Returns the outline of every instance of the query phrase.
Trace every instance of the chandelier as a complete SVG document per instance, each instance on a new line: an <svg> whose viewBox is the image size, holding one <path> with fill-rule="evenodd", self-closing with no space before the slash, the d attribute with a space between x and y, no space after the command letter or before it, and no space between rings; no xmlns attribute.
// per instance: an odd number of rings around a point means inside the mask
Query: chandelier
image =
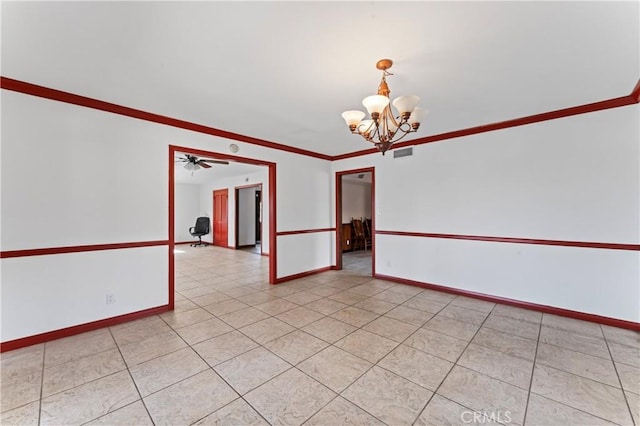
<svg viewBox="0 0 640 426"><path fill-rule="evenodd" d="M375 67L383 72L382 77L378 90L378 94L366 97L362 102L370 115L370 119L363 120L366 115L363 111L353 110L346 111L342 114L352 134L358 134L368 141L374 144L383 155L395 143L409 134L417 131L422 120L426 117L427 111L416 106L421 98L414 96L401 96L393 100L392 104L398 112L395 116L391 108L389 99L390 91L386 81L386 77L393 74L388 71L394 63L389 59L380 59Z"/></svg>

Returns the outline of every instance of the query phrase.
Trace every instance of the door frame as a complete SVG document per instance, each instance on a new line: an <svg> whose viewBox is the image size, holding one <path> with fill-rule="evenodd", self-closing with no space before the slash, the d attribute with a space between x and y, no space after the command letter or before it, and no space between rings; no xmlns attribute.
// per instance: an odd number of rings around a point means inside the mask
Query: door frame
<svg viewBox="0 0 640 426"><path fill-rule="evenodd" d="M211 231L212 235L212 245L217 246L226 247L224 248L229 248L228 239L228 230L229 214L228 216L229 209L228 204L229 192L228 188L224 188L220 189L214 189L212 192L212 198L213 196L212 202L213 206L212 207L212 227ZM226 242L222 245L217 245L215 239L215 221L216 217L215 202L216 193L225 193L227 197L226 212L226 233L227 237Z"/></svg>
<svg viewBox="0 0 640 426"><path fill-rule="evenodd" d="M239 190L243 189L252 188L258 188L261 192L263 187L262 183L255 183L257 184L252 184L234 187L235 205L235 242L234 246L237 250L239 247L239 219ZM260 230L261 234L259 239L262 240L262 226ZM262 247L262 243L260 249L260 254L263 255ZM258 236L256 234L256 242Z"/></svg>
<svg viewBox="0 0 640 426"><path fill-rule="evenodd" d="M233 161L241 163L268 167L269 191L268 199L269 213L269 284L277 284L277 263L276 212L276 163L263 160L237 156L224 153L173 145L169 145L168 154L168 273L168 310L174 310L175 302L175 258L174 253L175 243L175 152L186 153L193 155L206 156L215 159Z"/></svg>
<svg viewBox="0 0 640 426"><path fill-rule="evenodd" d="M362 173L371 172L371 246L372 258L371 273L374 278L376 274L375 267L376 246L375 229L376 229L375 222L375 167L362 168L340 171L336 172L335 177L336 213L335 217L336 229L336 262L335 269L342 270L342 246L341 248L342 237L342 179L344 175L348 175Z"/></svg>

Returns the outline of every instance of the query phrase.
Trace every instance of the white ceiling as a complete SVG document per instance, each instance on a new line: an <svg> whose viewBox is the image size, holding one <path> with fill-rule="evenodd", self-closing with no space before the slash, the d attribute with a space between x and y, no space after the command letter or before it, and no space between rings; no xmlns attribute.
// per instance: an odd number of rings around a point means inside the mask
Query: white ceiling
<svg viewBox="0 0 640 426"><path fill-rule="evenodd" d="M381 57L394 59L393 76L388 79L393 97L404 94L417 94L430 114L416 138L628 95L640 78L640 31L638 2L256 2L2 2L2 75L8 77L328 155L338 155L372 147L349 133L340 115L345 109L361 109L360 99L375 92L381 75L374 65Z"/></svg>

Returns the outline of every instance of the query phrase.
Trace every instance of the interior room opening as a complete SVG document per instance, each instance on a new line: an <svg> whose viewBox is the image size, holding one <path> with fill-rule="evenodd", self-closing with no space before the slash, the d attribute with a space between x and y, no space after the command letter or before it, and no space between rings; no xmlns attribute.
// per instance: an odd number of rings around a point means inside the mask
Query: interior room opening
<svg viewBox="0 0 640 426"><path fill-rule="evenodd" d="M373 179L373 169L342 172L337 175L337 180L339 199L337 216L338 238L338 267L351 272L368 276L373 276L374 248L374 225L373 214L374 210Z"/></svg>

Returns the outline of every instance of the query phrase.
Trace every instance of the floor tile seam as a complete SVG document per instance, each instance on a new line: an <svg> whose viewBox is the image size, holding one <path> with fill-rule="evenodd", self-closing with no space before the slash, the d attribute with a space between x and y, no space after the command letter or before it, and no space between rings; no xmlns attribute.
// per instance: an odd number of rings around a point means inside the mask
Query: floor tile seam
<svg viewBox="0 0 640 426"><path fill-rule="evenodd" d="M172 329L176 334L180 335L179 331L196 325L206 323L204 322L210 321L214 319L223 322L227 325L231 327L233 327L220 318L216 317L215 315L211 314L214 317L205 320L196 322L192 324L187 325Z"/></svg>
<svg viewBox="0 0 640 426"><path fill-rule="evenodd" d="M341 351L345 352L350 355L368 363L372 365L367 369L367 371L378 364L378 362L383 359L381 357L381 359L375 362L368 360L357 354L353 353L347 349L339 346L336 346L335 343L337 343L343 339L339 339L339 340L329 345L332 347ZM329 347L325 347L325 348L320 351L323 351L325 350ZM385 356L389 354L385 354L383 357L387 357ZM362 376L362 375L358 377L358 378ZM345 338L347 337L346 335Z"/></svg>
<svg viewBox="0 0 640 426"><path fill-rule="evenodd" d="M530 398L532 391L532 387L535 373L535 369L537 364L537 357L540 346L540 340L542 332L542 316L541 320L538 326L538 333L536 343L536 347L533 360L532 367L531 375L529 383L529 386L527 390L527 397L525 405L525 409L523 419L523 425L525 425L528 413Z"/></svg>
<svg viewBox="0 0 640 426"><path fill-rule="evenodd" d="M361 374L350 383L340 392L336 392L338 395L340 397L362 410L383 424L388 426L388 424L369 411L364 407L360 405L355 401L353 401L343 394L360 379L377 365L377 363L370 363L373 364L369 367ZM371 361L366 361L369 362Z"/></svg>
<svg viewBox="0 0 640 426"><path fill-rule="evenodd" d="M506 314L493 312L490 314L493 315L504 318L514 320L523 321L531 323L537 325L541 324L542 318L538 321L533 321L523 318ZM510 305L498 304L495 306L508 306ZM525 310L528 312L535 312L537 311L529 310ZM522 309L524 308L519 308Z"/></svg>
<svg viewBox="0 0 640 426"><path fill-rule="evenodd" d="M542 340L541 339L540 343L551 346L557 347L563 349L568 350L579 353L583 355L586 355L598 358L603 360L614 361L611 357L611 353L609 351L609 358L605 358L604 356L596 355L594 353L590 353L580 350L576 349L575 346L570 348L568 347L553 343L549 343L548 341Z"/></svg>
<svg viewBox="0 0 640 426"><path fill-rule="evenodd" d="M603 381L574 372L564 370L564 369L558 366L551 365L545 361L536 360L536 365L544 365L542 366L553 368L557 370L562 371L566 373L572 374L576 376L596 382L616 388L618 388L617 386L612 384L603 382ZM620 382L620 378L618 376L616 370L616 376ZM624 389L621 385L618 389L622 390ZM615 363L611 362L615 370ZM599 359L605 360L603 357Z"/></svg>
<svg viewBox="0 0 640 426"><path fill-rule="evenodd" d="M45 363L47 346L45 343L42 350L42 361L41 380L39 396L38 405L38 420L37 424L40 425L42 421L42 405L44 385L44 375ZM109 330L110 334L112 332ZM114 341L115 344L115 338ZM113 335L112 338L113 340Z"/></svg>
<svg viewBox="0 0 640 426"><path fill-rule="evenodd" d="M249 326L266 319L274 317L272 316L267 314L262 311L258 311L262 313L269 316L266 318L258 319L258 320L245 324L239 327L237 327L229 323L226 319L225 319L221 317L224 316L234 314L239 312L243 310L248 308L244 308L237 311L230 312L219 317L215 317L218 319L223 322L227 325L231 327L235 330L239 330L241 328Z"/></svg>
<svg viewBox="0 0 640 426"><path fill-rule="evenodd" d="M518 334L516 334L510 331L507 331L503 329L495 328L490 325L485 324L483 323L482 327L485 327L489 329L518 337L520 337L535 342L539 339L540 330L539 329L538 337L534 339Z"/></svg>
<svg viewBox="0 0 640 426"><path fill-rule="evenodd" d="M381 316L379 317L384 317L398 321L408 325L415 326L419 328L420 328L430 320L433 316L427 320L426 320L419 325L414 323L411 323L402 319L392 317L387 315L387 314L393 310L393 309L390 310L382 314L378 314Z"/></svg>
<svg viewBox="0 0 640 426"><path fill-rule="evenodd" d="M41 399L45 399L58 394L71 390L89 383L91 383L109 376L128 370L128 367L126 363L123 358L123 366L119 369L87 381L82 382L82 383L71 386L46 395L44 393L44 374L42 380ZM122 356L121 352L120 354L121 358Z"/></svg>
<svg viewBox="0 0 640 426"><path fill-rule="evenodd" d="M634 422L634 425L636 421L633 415L633 411L628 397L626 393L616 364L613 360L613 356L610 348L609 343L605 335L605 344L611 358L617 378L620 385L620 388L622 391L623 398L626 405L633 424ZM600 325L600 328L604 336L604 331Z"/></svg>
<svg viewBox="0 0 640 426"><path fill-rule="evenodd" d="M310 379L316 382L336 395L328 402L321 407L304 421L303 424L305 423L323 409L335 399L339 397L339 394L295 366L292 366L291 368L271 378L265 382L256 387L254 390L272 381L278 377L293 369L294 369L301 373ZM250 391L240 396L247 404L265 420L268 425L272 425L260 412L257 407L254 407L245 397Z"/></svg>
<svg viewBox="0 0 640 426"><path fill-rule="evenodd" d="M432 396L427 403L423 408L416 419L420 417L430 402L434 395L436 395L451 373L455 368L458 364L458 362L462 356L466 351L471 343L471 342L476 336L481 328L488 318L490 316L487 316L474 335L467 343L465 347L458 356L455 361L447 361L453 364L438 386L433 392ZM450 304L450 302L441 309L438 313L444 309L444 308ZM457 403L456 401L450 400L452 401ZM443 333L438 333L443 335ZM461 338L457 340L462 340ZM430 330L434 332L436 331Z"/></svg>
<svg viewBox="0 0 640 426"><path fill-rule="evenodd" d="M113 413L123 409L132 405L138 402L141 402L151 421L153 425L154 423L141 398L141 399L136 400L125 405L115 410L108 412L97 417L83 422L79 425L83 426L102 418L107 416ZM40 422L37 424L40 425Z"/></svg>
<svg viewBox="0 0 640 426"><path fill-rule="evenodd" d="M568 318L564 316L546 313L542 312L542 324L548 327L560 329L567 332L605 339L605 335L600 323L580 320L571 318ZM576 321L578 322L578 325L583 323L587 325L595 325L600 332L598 337L592 334L587 334L574 329L567 329L560 325L556 325L545 323L545 318L550 318L551 321L554 316L562 319L560 320L568 320L569 322Z"/></svg>
<svg viewBox="0 0 640 426"><path fill-rule="evenodd" d="M427 407L431 401L436 395L453 403L467 409L468 410L474 413L477 413L481 415L489 421L490 421L489 417L487 417L484 411L479 411L459 402L456 401L450 398L438 393L434 392L431 398L418 417L419 418ZM502 424L497 422L496 422L498 424Z"/></svg>
<svg viewBox="0 0 640 426"><path fill-rule="evenodd" d="M380 363L386 356L385 357L378 361L374 366L375 366L403 379L419 387L435 394L435 390L418 383L410 378L404 376L385 367L381 365L379 365ZM450 371L456 365L448 361L452 364L449 370ZM436 386L437 389L440 386Z"/></svg>
<svg viewBox="0 0 640 426"><path fill-rule="evenodd" d="M236 395L240 396L239 392L237 392L225 378L221 376L209 362L194 348L185 341L188 346L204 363L208 367L204 369L192 375L191 375L163 388L162 390L180 383L205 371L210 370L232 390ZM250 351L257 348L253 348L246 351L231 358L230 359L234 358ZM160 391L159 390L142 398L144 403L144 399ZM215 365L217 366L229 360L226 360Z"/></svg>
<svg viewBox="0 0 640 426"><path fill-rule="evenodd" d="M440 314L446 318L452 319L457 321L467 323L467 324L478 325L485 321L484 320L483 318L483 321L479 323L478 322L474 322L464 319L459 318L452 316L447 315L446 311ZM488 313L487 316L488 318Z"/></svg>
<svg viewBox="0 0 640 426"><path fill-rule="evenodd" d="M500 378L496 377L493 376L485 372L478 371L477 369L459 363L459 359L455 364L454 366L458 366L474 372L484 376L500 382L519 389L523 391L528 392L528 389L523 387L506 381ZM533 365L532 367L532 377L533 375Z"/></svg>
<svg viewBox="0 0 640 426"><path fill-rule="evenodd" d="M517 354L510 353L500 349L497 349L486 344L480 342L474 341L474 339L469 343L471 343L475 345L480 346L484 348L496 351L506 355L526 361L531 362L533 362L533 360Z"/></svg>
<svg viewBox="0 0 640 426"><path fill-rule="evenodd" d="M530 393L536 396L536 397L544 399L571 409L575 410L593 417L597 418L615 425L619 425L620 424L614 421L589 412L577 407L572 406L560 401L558 401L548 396L543 395L533 391Z"/></svg>
<svg viewBox="0 0 640 426"><path fill-rule="evenodd" d="M173 326L167 322L164 318L160 317L171 329L174 333L178 329L198 324L209 320L213 318L208 318L203 320L199 320L195 322L186 325L182 325L178 327ZM197 309L201 309L203 310L209 314L215 317L216 316L205 309L200 307ZM179 312L176 314L180 314L184 312L189 312L189 310L185 311ZM176 312L174 311L169 311L172 312Z"/></svg>
<svg viewBox="0 0 640 426"><path fill-rule="evenodd" d="M622 387L618 387L590 378L585 377L574 373L568 372L556 367L550 366L543 364L539 364L544 366L545 368L549 368L559 372L573 376L596 383L621 392L622 393L624 393L624 389ZM537 362L536 365L538 365Z"/></svg>
<svg viewBox="0 0 640 426"><path fill-rule="evenodd" d="M81 359L100 354L117 349L119 349L119 346L115 340L112 336L114 342L114 346L110 348L97 351L97 352L90 353L74 358L68 360L63 362L51 365L46 365L43 360L43 365L42 369L43 375L46 370L50 370L51 368L60 367L64 365L72 362L76 362ZM111 333L110 327L103 327L106 329ZM70 351L65 351L66 354ZM45 349L46 351L46 344Z"/></svg>
<svg viewBox="0 0 640 426"><path fill-rule="evenodd" d="M454 298L449 304L456 307L470 310L488 315L490 315L493 309L493 307L489 312L478 310L480 309L475 309L471 307L460 305L454 303L457 299L458 298ZM494 303L495 306L497 306L500 304ZM479 300L481 301L483 299L473 299L475 300Z"/></svg>
<svg viewBox="0 0 640 426"><path fill-rule="evenodd" d="M610 339L605 336L604 340L607 342L607 346L609 347L611 343L612 343L618 346L624 346L622 347L638 350L640 353L640 344L637 346L635 346L624 343L617 342Z"/></svg>
<svg viewBox="0 0 640 426"><path fill-rule="evenodd" d="M130 379L134 386L139 398L139 401L141 401L149 419L154 423L151 415L145 403L139 388L130 370L122 352L119 346L116 345L121 358L125 366ZM115 338L111 329L108 330L113 340L115 341ZM108 411L105 415L110 413ZM89 420L91 421L96 420L95 419ZM133 401L132 404L137 401ZM119 408L124 408L123 406Z"/></svg>
<svg viewBox="0 0 640 426"><path fill-rule="evenodd" d="M356 329L361 329L375 320L381 316L382 315L379 315L371 320L370 320L360 326L357 326L353 324L351 324L345 321L343 321L330 315L329 316L329 317L336 320L344 323L353 327L356 327ZM369 330L365 330L363 331L367 331Z"/></svg>

